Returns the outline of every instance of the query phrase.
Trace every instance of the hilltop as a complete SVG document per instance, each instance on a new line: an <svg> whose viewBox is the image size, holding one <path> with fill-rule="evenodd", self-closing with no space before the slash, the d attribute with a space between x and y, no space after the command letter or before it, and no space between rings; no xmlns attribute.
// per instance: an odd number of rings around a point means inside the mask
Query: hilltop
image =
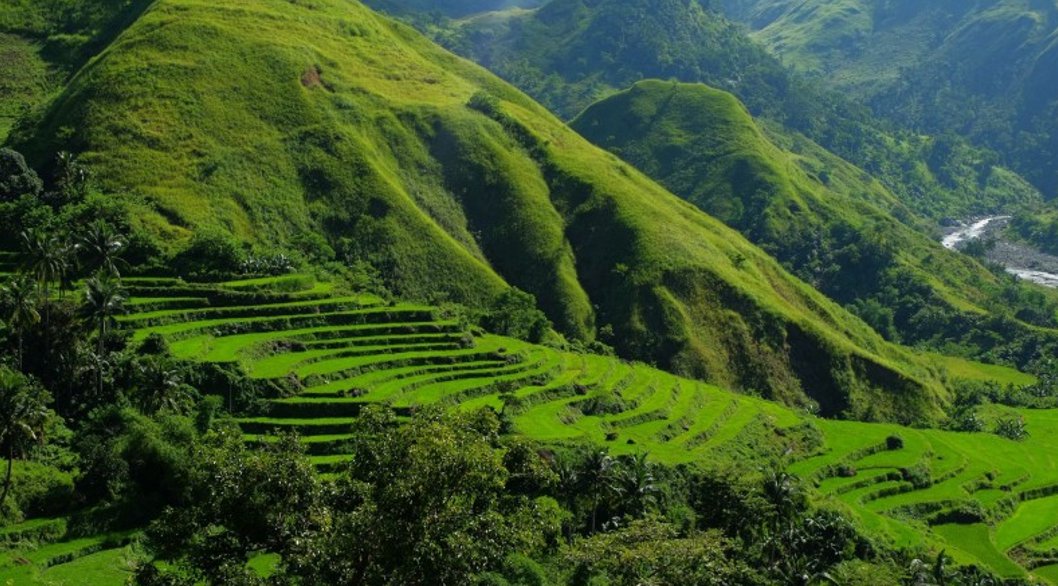
<svg viewBox="0 0 1058 586"><path fill-rule="evenodd" d="M394 0L387 5L401 5L399 12L444 46L483 65L515 85L564 118L571 119L592 103L644 79L669 79L685 82L700 82L735 94L754 114L799 133L874 175L915 212L935 218L983 213L999 207L1040 200L1038 191L999 164L1000 156L953 136L939 146L932 136L906 131L874 117L867 108L818 82L793 71L748 34L744 27L724 17L712 3L698 1L600 0L551 0L537 9L499 11L450 20L414 12L412 5Z"/></svg>

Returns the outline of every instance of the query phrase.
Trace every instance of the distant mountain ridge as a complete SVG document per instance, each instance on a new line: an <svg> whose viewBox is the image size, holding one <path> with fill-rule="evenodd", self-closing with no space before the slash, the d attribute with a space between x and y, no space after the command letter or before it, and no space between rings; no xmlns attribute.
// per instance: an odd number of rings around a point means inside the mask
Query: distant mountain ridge
<svg viewBox="0 0 1058 586"><path fill-rule="evenodd" d="M880 332L909 343L931 342L942 332L948 345L961 341L976 352L1018 356L1019 339L1038 335L1038 326L1054 327L1055 302L1025 288L1012 288L1009 277L998 277L967 255L951 253L917 227L907 225L913 216L890 192L856 168L804 139L758 125L733 95L698 84L645 81L593 105L572 122L573 129L630 162L680 196L731 225L785 264L787 268L826 294L851 308ZM1007 313L1026 321L1003 324L1004 336L983 335L997 330L992 318ZM1043 347L1058 342L1058 332L1052 331L1037 342ZM1038 357L1023 354L1015 359L1021 363Z"/></svg>
<svg viewBox="0 0 1058 586"><path fill-rule="evenodd" d="M1049 197L1058 196L1058 4L1049 0L941 1L887 0L723 0L726 13L753 28L753 36L794 67L818 76L832 87L855 92L869 102L877 113L927 133L957 133L989 146L1004 155L1005 162L1029 178Z"/></svg>

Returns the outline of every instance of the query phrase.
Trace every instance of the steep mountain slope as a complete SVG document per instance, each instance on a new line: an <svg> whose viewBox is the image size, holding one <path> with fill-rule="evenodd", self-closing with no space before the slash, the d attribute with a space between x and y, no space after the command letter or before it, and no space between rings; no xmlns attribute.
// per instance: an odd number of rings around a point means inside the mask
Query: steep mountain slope
<svg viewBox="0 0 1058 586"><path fill-rule="evenodd" d="M507 79L562 116L572 118L591 103L645 78L670 79L687 82L701 82L736 94L755 116L763 116L801 133L876 176L916 211L932 216L963 215L988 211L1011 202L1038 199L1031 186L1003 180L1011 174L996 167L997 156L954 140L944 149L935 148L933 140L915 133L902 133L877 122L864 107L820 88L820 83L794 74L747 35L745 31L699 0L552 0L537 10L497 12L449 22L422 17L415 23L447 47L482 64Z"/></svg>
<svg viewBox="0 0 1058 586"><path fill-rule="evenodd" d="M409 28L378 16L357 3L319 0L309 6L277 0L214 3L203 0L160 0L79 73L36 126L19 132L16 145L40 164L61 148L80 153L106 188L125 197L140 227L172 246L199 230L224 230L254 244L338 249L340 258L374 263L397 292L410 298L448 298L471 303L484 303L509 283L535 293L547 313L567 335L590 340L599 328L622 355L653 361L677 371L799 403L814 397L824 413L914 419L933 416L945 396L932 374L907 352L886 343L870 328L798 280L732 230L675 197L611 155L592 146L536 104L481 69L444 52Z"/></svg>
<svg viewBox="0 0 1058 586"><path fill-rule="evenodd" d="M1055 121L1058 74L1058 5L1051 1L1003 0L996 2L949 0L929 2L878 0L814 0L804 1L724 0L727 13L754 28L754 35L788 63L824 78L835 87L854 91L870 101L878 113L931 133L953 132L967 136L1004 154L1007 161L1052 197L1058 194L1058 134Z"/></svg>
<svg viewBox="0 0 1058 586"><path fill-rule="evenodd" d="M0 4L0 68L4 73L0 78L0 141L4 140L12 125L26 114L39 106L69 78L81 65L105 46L150 4L149 0L8 0Z"/></svg>
<svg viewBox="0 0 1058 586"><path fill-rule="evenodd" d="M886 189L856 168L802 139L772 132L773 141L733 95L698 84L646 81L588 108L571 126L590 140L624 158L680 196L742 232L800 276L836 300L851 305L878 330L914 342L928 341L942 331L950 344L967 323L982 322L991 312L1018 314L1048 305L1043 298L1032 295L1016 301L1009 293L1009 286L968 256L947 251L933 239L895 219L911 215ZM1032 334L1035 325L1055 326L1053 316L1039 323L1014 325L1020 336ZM978 343L977 351L989 352L1013 341L1009 338L995 343ZM794 145L797 155L776 142ZM921 318L928 313L935 316L930 321Z"/></svg>

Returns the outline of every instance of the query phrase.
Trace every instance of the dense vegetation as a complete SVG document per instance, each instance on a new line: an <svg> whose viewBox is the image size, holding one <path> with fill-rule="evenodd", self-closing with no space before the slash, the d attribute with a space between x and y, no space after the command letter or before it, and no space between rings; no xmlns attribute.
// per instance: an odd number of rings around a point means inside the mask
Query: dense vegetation
<svg viewBox="0 0 1058 586"><path fill-rule="evenodd" d="M814 583L825 576L852 584L984 584L989 572L1015 578L1046 558L1048 531L1017 513L1049 504L1058 468L1023 464L1054 449L1048 414L1008 406L1002 384L1022 385L1024 397L1058 397L1053 374L1035 379L1004 369L934 356L932 364L965 389L953 427L975 417L982 429L1016 438L826 421L614 358L571 353L484 333L459 309L386 302L378 295L282 269L277 276L261 276L259 263L233 263L224 249L200 247L193 262L239 280L199 284L170 277L128 276L150 267L130 259L127 239L108 222L74 234L63 229L83 214L108 215L92 195L83 203L67 204L38 239L74 252L79 263L34 262L6 281L4 315L28 317L7 320L7 369L0 378L0 402L13 406L3 434L15 473L4 511L10 525L0 531L18 563L0 562L0 579L70 581L90 575L94 584L119 584L130 571L141 584L310 582L314 583L430 583L436 575L456 584L642 584L769 584ZM533 323L515 294L479 318L481 324ZM999 527L998 537L967 541L952 523L976 535L986 522Z"/></svg>
<svg viewBox="0 0 1058 586"><path fill-rule="evenodd" d="M1051 254L1058 255L1058 211L1053 210L1053 204L1051 209L1042 211L1037 209L1030 212L1021 213L1014 217L1011 227L1015 234L1037 248Z"/></svg>
<svg viewBox="0 0 1058 586"><path fill-rule="evenodd" d="M930 217L969 215L1040 198L1038 192L1018 176L998 166L1001 157L985 149L974 148L953 133L938 139L900 130L876 120L867 108L822 88L820 83L790 72L782 63L748 37L743 29L722 17L713 2L666 0L661 2L642 0L553 0L535 11L503 11L452 21L430 15L413 21L445 46L488 67L564 117L572 118L595 101L647 78L700 82L736 94L755 116L767 118L807 137L872 174L915 210Z"/></svg>
<svg viewBox="0 0 1058 586"><path fill-rule="evenodd" d="M1058 194L1058 135L1055 131L1056 57L1055 31L1058 26L1058 8L1053 3L1012 0L985 3L950 0L932 2L865 0L814 0L807 2L744 0L723 0L729 14L754 28L754 37L783 57L784 61L837 88L859 94L878 113L906 127L937 135L958 135L1001 152L1003 163L1026 176L1050 198Z"/></svg>
<svg viewBox="0 0 1058 586"><path fill-rule="evenodd" d="M912 209L938 214L1037 199L1037 194L984 149L879 127L852 102L815 90L703 2L549 2L390 0L379 2L480 59L480 40L493 41L490 66L572 115L579 131L640 168L591 143L506 82L446 52L412 29L347 0L13 0L0 5L0 64L18 71L0 81L0 142L0 194L0 584L180 585L217 584L433 584L519 586L864 584L922 586L1058 583L1058 434L1054 299L937 246ZM1024 215L1012 222L1026 240L1048 241L1048 217ZM709 80L742 96L757 120L732 95L700 85L638 81L646 75ZM869 167L882 182L826 151L819 142Z"/></svg>
<svg viewBox="0 0 1058 586"><path fill-rule="evenodd" d="M1025 368L1054 354L1056 338L1038 328L1055 328L1056 300L1028 287L1018 286L1010 276L993 274L968 256L951 253L917 227L913 215L883 187L860 171L809 142L758 126L734 96L704 86L647 80L590 107L570 124L582 135L627 160L677 194L746 235L803 280L848 307L886 337L907 343L942 345L944 350L1011 362ZM786 146L800 140L796 155Z"/></svg>
<svg viewBox="0 0 1058 586"><path fill-rule="evenodd" d="M652 362L673 371L800 404L819 403L827 413L858 413L870 402L878 415L927 420L936 417L946 394L935 377L911 353L887 343L868 326L797 279L731 229L682 202L627 165L582 139L537 105L481 69L454 58L411 30L354 5L318 3L312 9L280 2L211 6L192 0L157 1L101 55L87 65L34 123L24 124L13 139L32 164L50 175L56 150L75 151L107 192L119 194L136 232L169 257L229 233L265 258L289 252L317 263L369 267L400 298L487 305L511 284L533 294L555 327L571 340L609 344L622 356ZM908 388L907 403L897 408L886 388ZM188 66L206 49L217 54L209 66ZM822 367L808 357L828 356ZM246 82L232 89L233 76Z"/></svg>

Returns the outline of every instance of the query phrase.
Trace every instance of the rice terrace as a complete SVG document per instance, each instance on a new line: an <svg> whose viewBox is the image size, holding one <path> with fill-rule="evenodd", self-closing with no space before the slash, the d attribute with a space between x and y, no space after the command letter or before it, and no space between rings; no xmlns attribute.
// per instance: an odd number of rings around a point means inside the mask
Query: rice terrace
<svg viewBox="0 0 1058 586"><path fill-rule="evenodd" d="M1058 290L1049 286L1058 263L1058 133L1055 129L1058 3L1025 1L737 0L0 0L0 585L710 586L715 585L969 586L1058 584Z"/></svg>

